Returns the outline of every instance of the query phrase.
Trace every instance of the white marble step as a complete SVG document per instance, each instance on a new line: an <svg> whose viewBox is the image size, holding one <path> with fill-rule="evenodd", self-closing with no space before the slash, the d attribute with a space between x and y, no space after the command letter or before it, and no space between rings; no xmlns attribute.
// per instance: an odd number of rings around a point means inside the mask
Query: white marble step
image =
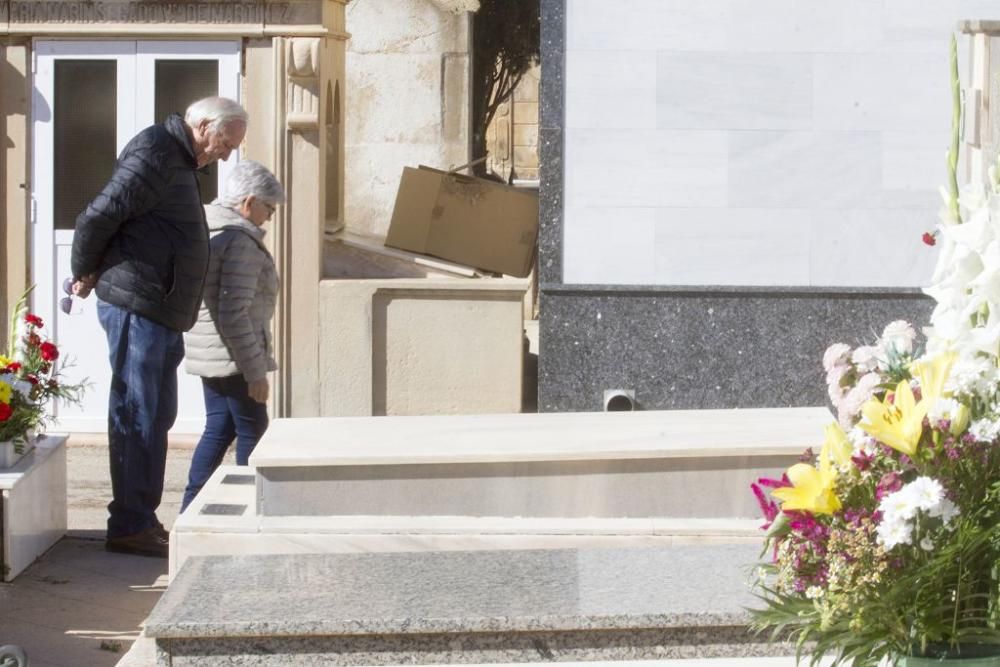
<svg viewBox="0 0 1000 667"><path fill-rule="evenodd" d="M421 464L556 461L586 461L702 457L796 455L822 441L822 428L833 419L826 408L807 408L650 411L623 413L568 413L275 419L251 456L251 464L260 469L268 468Z"/></svg>
<svg viewBox="0 0 1000 667"><path fill-rule="evenodd" d="M819 444L830 413L822 408L669 411L626 413L571 413L276 420L250 459L258 472L258 514L279 517L312 515L532 517L642 519L662 517L697 518L757 517L758 508L747 488L757 477L778 475L808 448Z"/></svg>
<svg viewBox="0 0 1000 667"><path fill-rule="evenodd" d="M418 551L507 549L538 549L594 547L665 546L683 543L761 543L760 519L718 518L679 518L663 517L642 519L433 516L346 516L333 514L325 516L261 516L255 512L254 468L223 465L215 473L188 509L176 519L171 534L170 574L173 578L186 559L194 555L280 554L385 551Z"/></svg>

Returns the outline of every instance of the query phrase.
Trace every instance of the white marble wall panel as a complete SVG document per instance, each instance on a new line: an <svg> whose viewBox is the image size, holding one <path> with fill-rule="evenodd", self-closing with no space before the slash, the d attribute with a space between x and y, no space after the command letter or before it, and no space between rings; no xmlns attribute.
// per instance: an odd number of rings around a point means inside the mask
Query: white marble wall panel
<svg viewBox="0 0 1000 667"><path fill-rule="evenodd" d="M946 159L947 140L939 134L917 131L881 132L882 144L882 191L879 205L884 208L897 209L916 209L917 216L929 227L936 218L937 209L941 206L941 199L938 193L939 186L943 185L947 176Z"/></svg>
<svg viewBox="0 0 1000 667"><path fill-rule="evenodd" d="M567 49L571 51L580 50L639 50L720 51L726 49L727 31L725 26L731 0L616 0L612 3L605 0L570 0L567 4Z"/></svg>
<svg viewBox="0 0 1000 667"><path fill-rule="evenodd" d="M652 129L657 128L657 55L651 51L581 51L567 64L566 75L566 128L597 128Z"/></svg>
<svg viewBox="0 0 1000 667"><path fill-rule="evenodd" d="M736 0L730 4L727 27L729 49L734 52L836 53L867 52L878 49L882 40L881 3L873 0L770 0Z"/></svg>
<svg viewBox="0 0 1000 667"><path fill-rule="evenodd" d="M937 252L921 242L921 233L931 228L930 222L914 215L911 211L882 209L868 210L813 211L810 227L810 285L894 287L898 285L900 276L910 276L917 285L928 284Z"/></svg>
<svg viewBox="0 0 1000 667"><path fill-rule="evenodd" d="M944 155L950 138L949 41L959 19L1000 19L1000 3L992 0L709 0L700 3L681 0L567 0L567 111L563 280L570 283L688 285L695 284L913 287L925 285L934 254L919 242L921 233L934 227L940 203L937 191L946 178ZM602 234L600 218L629 209L628 219L653 220L654 253L648 252L649 223L632 224L633 241ZM966 37L958 36L962 76L968 69ZM650 99L655 103L655 122L650 124ZM650 83L650 62L655 62L655 79Z"/></svg>
<svg viewBox="0 0 1000 667"><path fill-rule="evenodd" d="M656 283L684 285L723 285L731 280L732 266L740 267L742 282L747 285L771 285L792 279L797 284L808 284L810 277L810 211L806 209L671 209L657 209L655 227Z"/></svg>
<svg viewBox="0 0 1000 667"><path fill-rule="evenodd" d="M651 207L694 206L719 207L726 206L728 146L727 133L708 131L659 131L582 129L567 131L566 161L569 166L566 177L567 209L578 207Z"/></svg>
<svg viewBox="0 0 1000 667"><path fill-rule="evenodd" d="M907 130L924 129L935 132L942 146L946 146L950 136L951 100L949 92L950 83L946 52L931 54L876 53L872 54L814 54L814 128L818 130Z"/></svg>
<svg viewBox="0 0 1000 667"><path fill-rule="evenodd" d="M567 226L564 242L567 254L571 254L576 260L566 268L565 281L582 284L603 283L611 276L618 282L625 284L648 284L657 281L654 271L655 249L655 223L658 209L654 208L582 208L566 213L574 221L572 226Z"/></svg>
<svg viewBox="0 0 1000 667"><path fill-rule="evenodd" d="M660 52L657 59L656 95L658 127L662 129L810 129L812 125L812 107L813 67L812 56L800 54L760 54L734 53L716 54Z"/></svg>
<svg viewBox="0 0 1000 667"><path fill-rule="evenodd" d="M842 208L871 205L878 198L881 175L881 134L873 132L814 132L745 131L730 133L728 202L730 206L756 208L804 208L809 209Z"/></svg>

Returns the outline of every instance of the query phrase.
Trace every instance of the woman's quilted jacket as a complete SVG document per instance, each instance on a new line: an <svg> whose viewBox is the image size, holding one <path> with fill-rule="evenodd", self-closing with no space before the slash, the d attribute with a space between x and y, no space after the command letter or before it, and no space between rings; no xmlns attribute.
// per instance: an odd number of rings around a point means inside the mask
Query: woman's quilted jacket
<svg viewBox="0 0 1000 667"><path fill-rule="evenodd" d="M274 312L279 284L273 259L263 244L264 231L228 207L212 204L204 207L211 235L209 264L201 307L194 327L184 335L186 354L185 368L189 373L204 377L221 377L242 374L248 383L264 378L267 372L276 369L270 332L270 323Z"/></svg>

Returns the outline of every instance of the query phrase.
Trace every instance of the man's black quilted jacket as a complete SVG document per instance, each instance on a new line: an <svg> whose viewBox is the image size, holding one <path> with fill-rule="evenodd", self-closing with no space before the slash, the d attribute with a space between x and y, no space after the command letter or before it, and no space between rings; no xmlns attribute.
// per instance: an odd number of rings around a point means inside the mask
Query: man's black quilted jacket
<svg viewBox="0 0 1000 667"><path fill-rule="evenodd" d="M176 331L188 331L196 320L201 299L209 252L209 237L196 176L197 161L184 122L179 115L171 115L165 122L145 129L133 138L120 154L111 178L104 188L76 219L72 256L73 278L99 273L96 292L101 299L148 318Z"/></svg>

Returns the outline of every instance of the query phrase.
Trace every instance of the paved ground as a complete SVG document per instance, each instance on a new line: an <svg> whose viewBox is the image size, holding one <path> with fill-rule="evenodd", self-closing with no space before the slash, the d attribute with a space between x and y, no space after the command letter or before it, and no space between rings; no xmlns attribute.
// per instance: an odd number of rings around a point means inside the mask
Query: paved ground
<svg viewBox="0 0 1000 667"><path fill-rule="evenodd" d="M68 443L68 535L12 583L0 585L0 645L15 644L26 650L31 667L109 667L117 664L139 634L140 625L155 604L165 585L167 560L106 553L103 548L106 507L110 494L106 445L103 440L76 436ZM191 439L174 439L169 452L164 497L159 516L166 527L170 529L178 512L192 450Z"/></svg>

